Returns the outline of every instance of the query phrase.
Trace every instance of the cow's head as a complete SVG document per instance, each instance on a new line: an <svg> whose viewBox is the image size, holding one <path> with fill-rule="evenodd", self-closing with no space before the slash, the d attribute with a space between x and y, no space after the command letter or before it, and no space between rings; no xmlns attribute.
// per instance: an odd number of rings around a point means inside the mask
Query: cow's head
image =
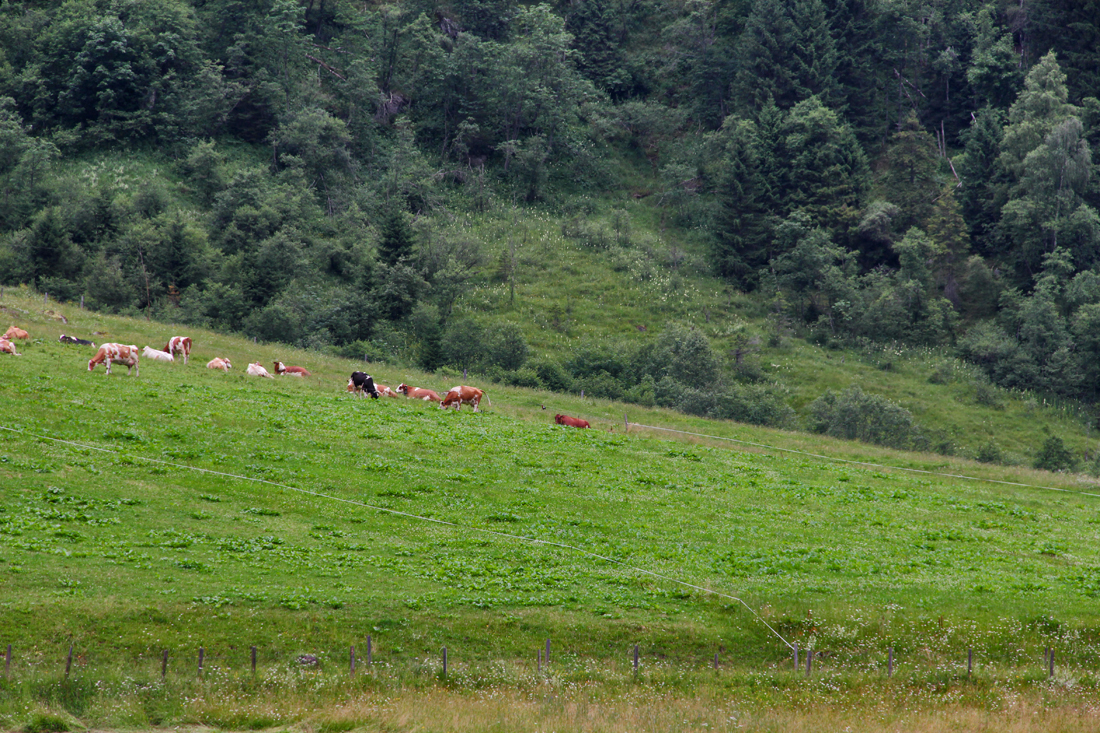
<svg viewBox="0 0 1100 733"><path fill-rule="evenodd" d="M408 385L401 383L397 388L397 392L404 394L407 398L409 389Z"/></svg>

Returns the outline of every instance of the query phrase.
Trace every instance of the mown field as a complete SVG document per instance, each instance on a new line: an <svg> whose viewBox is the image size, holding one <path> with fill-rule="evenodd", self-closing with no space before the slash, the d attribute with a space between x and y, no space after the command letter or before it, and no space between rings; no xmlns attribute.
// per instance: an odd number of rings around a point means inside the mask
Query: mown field
<svg viewBox="0 0 1100 733"><path fill-rule="evenodd" d="M190 366L143 362L140 377L86 371L91 349L57 344L58 333L160 347L178 328L15 299L8 291L4 315L33 333L20 356L0 360L0 647L13 644L12 674L0 683L0 728L34 730L176 726L342 730L616 730L639 729L863 730L1016 729L1077 730L1096 723L1100 660L1100 490L1086 479L887 450L554 394L486 385L493 406L481 414L444 412L432 404L356 398L343 392L353 362L187 329L197 342ZM243 375L248 361L278 359L314 370L310 380L263 380ZM370 365L379 381L447 388L439 377ZM811 679L791 669L789 642L819 653ZM349 677L349 647L363 654L370 635L375 665ZM578 431L551 425L557 411L592 419L596 430ZM706 439L623 426L623 412L633 422L715 436ZM549 637L554 651L549 671L536 667L536 653ZM215 355L233 359L228 375L202 368ZM1056 650L1056 678L1046 679L1044 648ZM946 472L1049 488L953 479ZM249 672L249 647L258 647L258 676ZM320 668L298 665L302 653L317 656ZM63 662L71 644L75 662L66 680ZM198 647L205 649L204 677L196 675ZM167 678L159 677L163 650L171 657ZM894 677L885 678L889 649L895 658ZM967 650L974 650L975 674L966 672ZM631 669L633 645L639 645L639 672ZM448 675L440 669L443 646L449 651Z"/></svg>

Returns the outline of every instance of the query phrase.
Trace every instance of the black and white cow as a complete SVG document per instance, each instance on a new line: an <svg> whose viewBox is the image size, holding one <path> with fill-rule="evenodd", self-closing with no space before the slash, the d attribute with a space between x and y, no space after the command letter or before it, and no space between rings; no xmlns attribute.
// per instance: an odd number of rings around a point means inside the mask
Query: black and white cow
<svg viewBox="0 0 1100 733"><path fill-rule="evenodd" d="M59 337L59 342L69 344L89 346L96 346L94 342L62 334Z"/></svg>
<svg viewBox="0 0 1100 733"><path fill-rule="evenodd" d="M371 397L377 399L380 394L374 383L373 378L364 372L356 371L351 374L347 387L347 391L356 393L362 395L369 393Z"/></svg>

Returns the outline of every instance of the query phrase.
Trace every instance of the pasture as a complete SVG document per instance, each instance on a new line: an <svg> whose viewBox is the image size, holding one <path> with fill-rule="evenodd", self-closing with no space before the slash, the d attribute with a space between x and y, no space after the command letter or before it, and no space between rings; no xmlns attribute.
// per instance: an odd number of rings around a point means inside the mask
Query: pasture
<svg viewBox="0 0 1100 733"><path fill-rule="evenodd" d="M203 727L226 729L502 730L563 729L936 730L950 726L1027 730L1038 719L1049 731L1095 725L1100 659L1100 490L1078 478L887 450L629 407L630 422L717 436L706 440L634 427L624 434L621 405L484 384L494 406L478 414L408 400L356 398L343 389L357 363L203 332L64 309L70 321L62 326L23 302L18 322L33 334L21 357L0 356L0 646L14 645L11 676L0 682L0 729ZM86 337L96 330L119 342L159 347L182 332L196 340L190 365L142 362L140 378L86 371L92 349L56 343L60 332ZM243 374L248 361L305 365L314 377L265 380ZM454 380L370 365L376 380L446 389ZM792 669L789 642L819 654L812 678ZM363 652L370 635L375 665L349 676L349 647ZM579 430L551 424L556 411L589 419L595 430ZM952 478L948 473L1051 487L1060 491ZM550 638L554 649L550 668L537 669L536 653ZM215 355L233 359L229 374L202 368ZM1059 671L1048 680L1042 656L1055 648ZM249 647L259 650L257 677L248 670ZM721 437L785 448L798 454L725 441ZM70 644L76 657L69 678L62 676ZM318 657L319 669L297 664L302 653ZM202 678L195 671L199 646L207 653ZM443 646L451 653L447 677L439 665ZM895 657L894 677L885 678L889 649ZM629 655L637 643L641 662L636 674ZM973 649L976 672L966 675L966 656ZM822 455L882 465L840 463ZM161 681L163 651L172 663Z"/></svg>

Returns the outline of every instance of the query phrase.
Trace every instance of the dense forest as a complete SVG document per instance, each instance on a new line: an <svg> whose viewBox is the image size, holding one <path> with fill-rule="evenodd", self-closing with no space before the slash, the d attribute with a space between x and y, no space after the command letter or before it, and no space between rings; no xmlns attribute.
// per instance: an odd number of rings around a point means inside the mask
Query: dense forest
<svg viewBox="0 0 1100 733"><path fill-rule="evenodd" d="M721 364L690 331L674 328L636 353L532 362L518 330L448 322L463 282L486 269L507 278L507 257L497 266L463 236L424 236L424 222L505 203L569 215L571 197L634 186L674 226L708 242L706 267L820 344L873 340L951 347L999 384L1090 401L1100 396L1100 197L1090 149L1100 137L1100 3L1095 0L715 0L587 0L531 5L492 0L361 2L345 0L74 0L0 2L0 282L25 284L99 309L235 330L257 337L361 354L376 350L385 329L416 328L423 337L422 367L475 365L561 390L597 373L608 395L658 402L673 378L700 386L720 381ZM172 169L127 180L88 163L153 154ZM778 425L784 408L743 392L727 414ZM623 156L643 161L645 187L623 179ZM583 235L583 210L568 224ZM446 327L464 338L440 339Z"/></svg>

